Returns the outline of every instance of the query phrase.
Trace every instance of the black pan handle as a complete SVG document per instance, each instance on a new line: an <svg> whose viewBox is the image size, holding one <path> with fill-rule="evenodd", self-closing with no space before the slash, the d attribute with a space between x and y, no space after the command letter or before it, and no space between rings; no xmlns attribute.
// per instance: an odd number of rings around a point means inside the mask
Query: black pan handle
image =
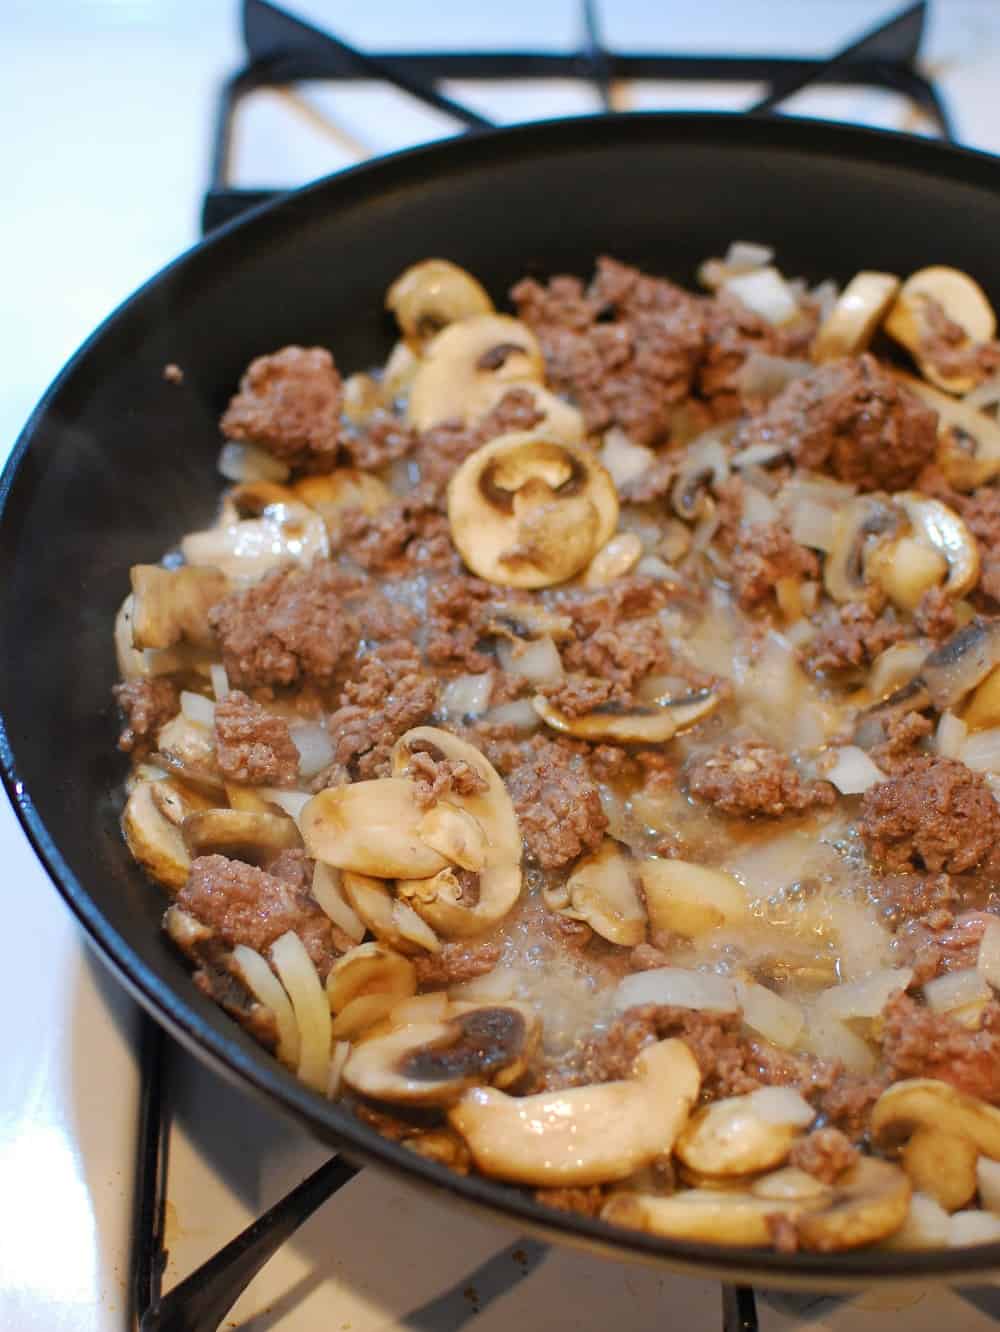
<svg viewBox="0 0 1000 1332"><path fill-rule="evenodd" d="M285 1242L319 1207L357 1174L358 1169L336 1156L323 1165L203 1265L156 1302L141 1318L138 1332L216 1332L226 1314L252 1279Z"/></svg>

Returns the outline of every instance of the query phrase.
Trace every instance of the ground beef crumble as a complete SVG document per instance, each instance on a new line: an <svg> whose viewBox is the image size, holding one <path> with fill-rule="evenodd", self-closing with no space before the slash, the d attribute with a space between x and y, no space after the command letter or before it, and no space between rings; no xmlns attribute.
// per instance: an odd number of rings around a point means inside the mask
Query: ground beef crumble
<svg viewBox="0 0 1000 1332"><path fill-rule="evenodd" d="M781 579L815 578L819 572L819 563L814 553L795 541L785 526L777 523L755 523L740 531L731 557L730 570L733 592L741 608L749 611L774 603L776 584Z"/></svg>
<svg viewBox="0 0 1000 1332"><path fill-rule="evenodd" d="M113 696L124 714L125 723L118 741L118 748L127 753L139 753L153 747L158 730L179 712L179 690L170 679L155 677L130 681L113 687Z"/></svg>
<svg viewBox="0 0 1000 1332"><path fill-rule="evenodd" d="M586 851L594 850L601 842L607 823L597 788L586 774L567 763L563 751L556 746L548 746L546 750L516 768L507 782L528 854L544 869L554 869L566 865Z"/></svg>
<svg viewBox="0 0 1000 1332"><path fill-rule="evenodd" d="M221 421L221 430L229 439L256 444L293 466L329 472L336 465L341 431L342 384L331 354L324 349L289 346L251 361L241 381L239 391L232 399Z"/></svg>
<svg viewBox="0 0 1000 1332"><path fill-rule="evenodd" d="M476 769L463 759L449 759L421 750L413 752L407 773L415 781L418 803L427 808L453 794L463 798L478 795L488 790L487 782Z"/></svg>
<svg viewBox="0 0 1000 1332"><path fill-rule="evenodd" d="M859 1158L859 1151L840 1130L830 1127L815 1130L795 1142L789 1155L788 1165L801 1169L827 1184L833 1184L839 1174L856 1163Z"/></svg>
<svg viewBox="0 0 1000 1332"><path fill-rule="evenodd" d="M837 797L834 788L825 781L804 781L790 758L765 742L751 739L722 746L708 755L694 761L687 771L687 785L691 794L727 814L743 816L759 814L778 816L790 812L798 813L813 807L832 805Z"/></svg>
<svg viewBox="0 0 1000 1332"><path fill-rule="evenodd" d="M371 515L357 509L349 510L345 515L342 533L342 546L354 561L369 571L402 574L420 569L456 567L459 558L451 541L448 520L440 510L437 497L432 487L425 483Z"/></svg>
<svg viewBox="0 0 1000 1332"><path fill-rule="evenodd" d="M841 606L811 640L803 653L804 663L811 672L826 673L847 671L868 665L884 650L907 637L907 628L898 621L892 611L877 612L867 603L859 601Z"/></svg>
<svg viewBox="0 0 1000 1332"><path fill-rule="evenodd" d="M986 486L978 489L971 495L962 499L959 506L960 513L978 543L981 561L981 569L978 590L993 601L1000 601L1000 489L994 486Z"/></svg>
<svg viewBox="0 0 1000 1332"><path fill-rule="evenodd" d="M214 720L216 743L216 759L223 776L237 783L250 785L285 786L293 785L298 778L299 752L292 740L287 723L284 719L268 712L240 690L232 690L227 697L216 704Z"/></svg>
<svg viewBox="0 0 1000 1332"><path fill-rule="evenodd" d="M445 943L438 953L417 955L413 960L420 990L446 988L487 974L495 968L500 959L501 951L499 944L493 942L475 943L458 941L451 943Z"/></svg>
<svg viewBox="0 0 1000 1332"><path fill-rule="evenodd" d="M391 747L407 730L428 720L435 711L439 694L439 680L424 671L416 648L406 640L381 646L362 659L355 677L344 685L338 709L330 715L326 725L335 749L332 768L315 779L317 789L356 778L364 779L389 775Z"/></svg>
<svg viewBox="0 0 1000 1332"><path fill-rule="evenodd" d="M883 1013L881 1034L883 1058L894 1079L925 1077L936 1078L950 1083L966 1094L994 1104L1000 1103L1000 1003L988 1001L978 1030L969 1030L947 1015L934 1013L905 994L898 994L891 999Z"/></svg>

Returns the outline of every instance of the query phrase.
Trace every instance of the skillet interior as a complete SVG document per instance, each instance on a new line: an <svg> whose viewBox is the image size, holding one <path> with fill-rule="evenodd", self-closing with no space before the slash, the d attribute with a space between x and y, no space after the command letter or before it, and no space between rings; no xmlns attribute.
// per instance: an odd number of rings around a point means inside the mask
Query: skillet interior
<svg viewBox="0 0 1000 1332"><path fill-rule="evenodd" d="M799 121L659 114L552 122L416 150L320 182L215 235L149 283L102 326L57 380L25 429L0 483L0 627L4 667L0 681L0 753L9 794L50 873L104 956L145 1005L204 1058L289 1111L327 1141L343 1143L351 1156L403 1169L412 1179L503 1212L520 1226L624 1256L655 1258L691 1272L825 1289L913 1275L953 1278L1000 1269L1000 1244L942 1254L781 1255L658 1241L541 1207L502 1185L457 1176L400 1148L298 1084L196 990L158 929L164 901L137 870L120 838L116 794L127 767L114 750L112 621L133 562L155 561L183 531L208 523L219 491L217 418L242 368L252 356L290 342L329 345L345 373L384 360L394 335L380 308L387 282L416 258L445 255L479 275L497 300L525 272L588 271L601 251L690 284L697 261L739 238L773 243L787 273L846 279L861 266L905 273L930 262L946 262L969 271L1000 302L1000 161L903 137ZM165 383L161 368L172 360L185 370L183 386Z"/></svg>

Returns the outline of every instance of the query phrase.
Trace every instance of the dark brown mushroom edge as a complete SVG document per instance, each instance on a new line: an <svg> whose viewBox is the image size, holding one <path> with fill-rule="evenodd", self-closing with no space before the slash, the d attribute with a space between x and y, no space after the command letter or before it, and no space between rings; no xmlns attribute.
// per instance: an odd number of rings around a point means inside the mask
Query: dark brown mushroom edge
<svg viewBox="0 0 1000 1332"><path fill-rule="evenodd" d="M224 492L215 526L182 537L183 561L135 568L115 626L123 748L133 758L122 830L138 864L169 893L164 929L192 964L194 981L304 1081L420 1154L530 1190L540 1200L668 1237L818 1251L956 1246L1000 1238L1000 813L1000 352L992 307L972 277L940 265L911 275L859 272L844 289L783 276L767 247L742 241L700 268L700 294L602 257L593 276L520 281L501 314L476 278L441 258L414 265L387 292L402 335L384 367L343 379L328 349L286 346L251 362L221 421Z"/></svg>

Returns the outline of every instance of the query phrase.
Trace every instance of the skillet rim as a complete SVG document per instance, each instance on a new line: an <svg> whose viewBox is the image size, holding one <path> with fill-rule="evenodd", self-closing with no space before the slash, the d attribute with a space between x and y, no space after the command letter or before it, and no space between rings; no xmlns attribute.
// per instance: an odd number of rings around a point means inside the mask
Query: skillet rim
<svg viewBox="0 0 1000 1332"><path fill-rule="evenodd" d="M1000 1271L1000 1242L966 1248L892 1253L869 1249L839 1254L781 1254L774 1251L666 1240L546 1206L511 1187L478 1175L462 1176L401 1147L299 1082L262 1049L249 1053L203 1022L180 991L160 981L134 952L125 936L113 928L65 861L19 777L5 718L0 714L0 777L22 828L41 863L103 961L150 1015L217 1071L295 1119L353 1159L386 1168L449 1201L461 1201L496 1218L556 1241L571 1242L613 1258L651 1261L685 1274L781 1287L833 1291L914 1277L939 1281ZM415 168L441 177L488 153L569 151L592 144L594 128L631 145L643 142L714 143L740 136L747 150L794 151L921 171L947 184L951 180L1000 192L1000 159L981 151L907 134L799 117L751 117L739 112L654 112L597 113L530 122L439 140L368 160L256 206L194 244L118 304L81 345L46 390L18 435L0 477L0 524L10 521L9 503L14 482L38 428L62 392L105 338L143 299L197 259L224 249L233 236L291 223L297 213L369 185L375 192L404 182Z"/></svg>

